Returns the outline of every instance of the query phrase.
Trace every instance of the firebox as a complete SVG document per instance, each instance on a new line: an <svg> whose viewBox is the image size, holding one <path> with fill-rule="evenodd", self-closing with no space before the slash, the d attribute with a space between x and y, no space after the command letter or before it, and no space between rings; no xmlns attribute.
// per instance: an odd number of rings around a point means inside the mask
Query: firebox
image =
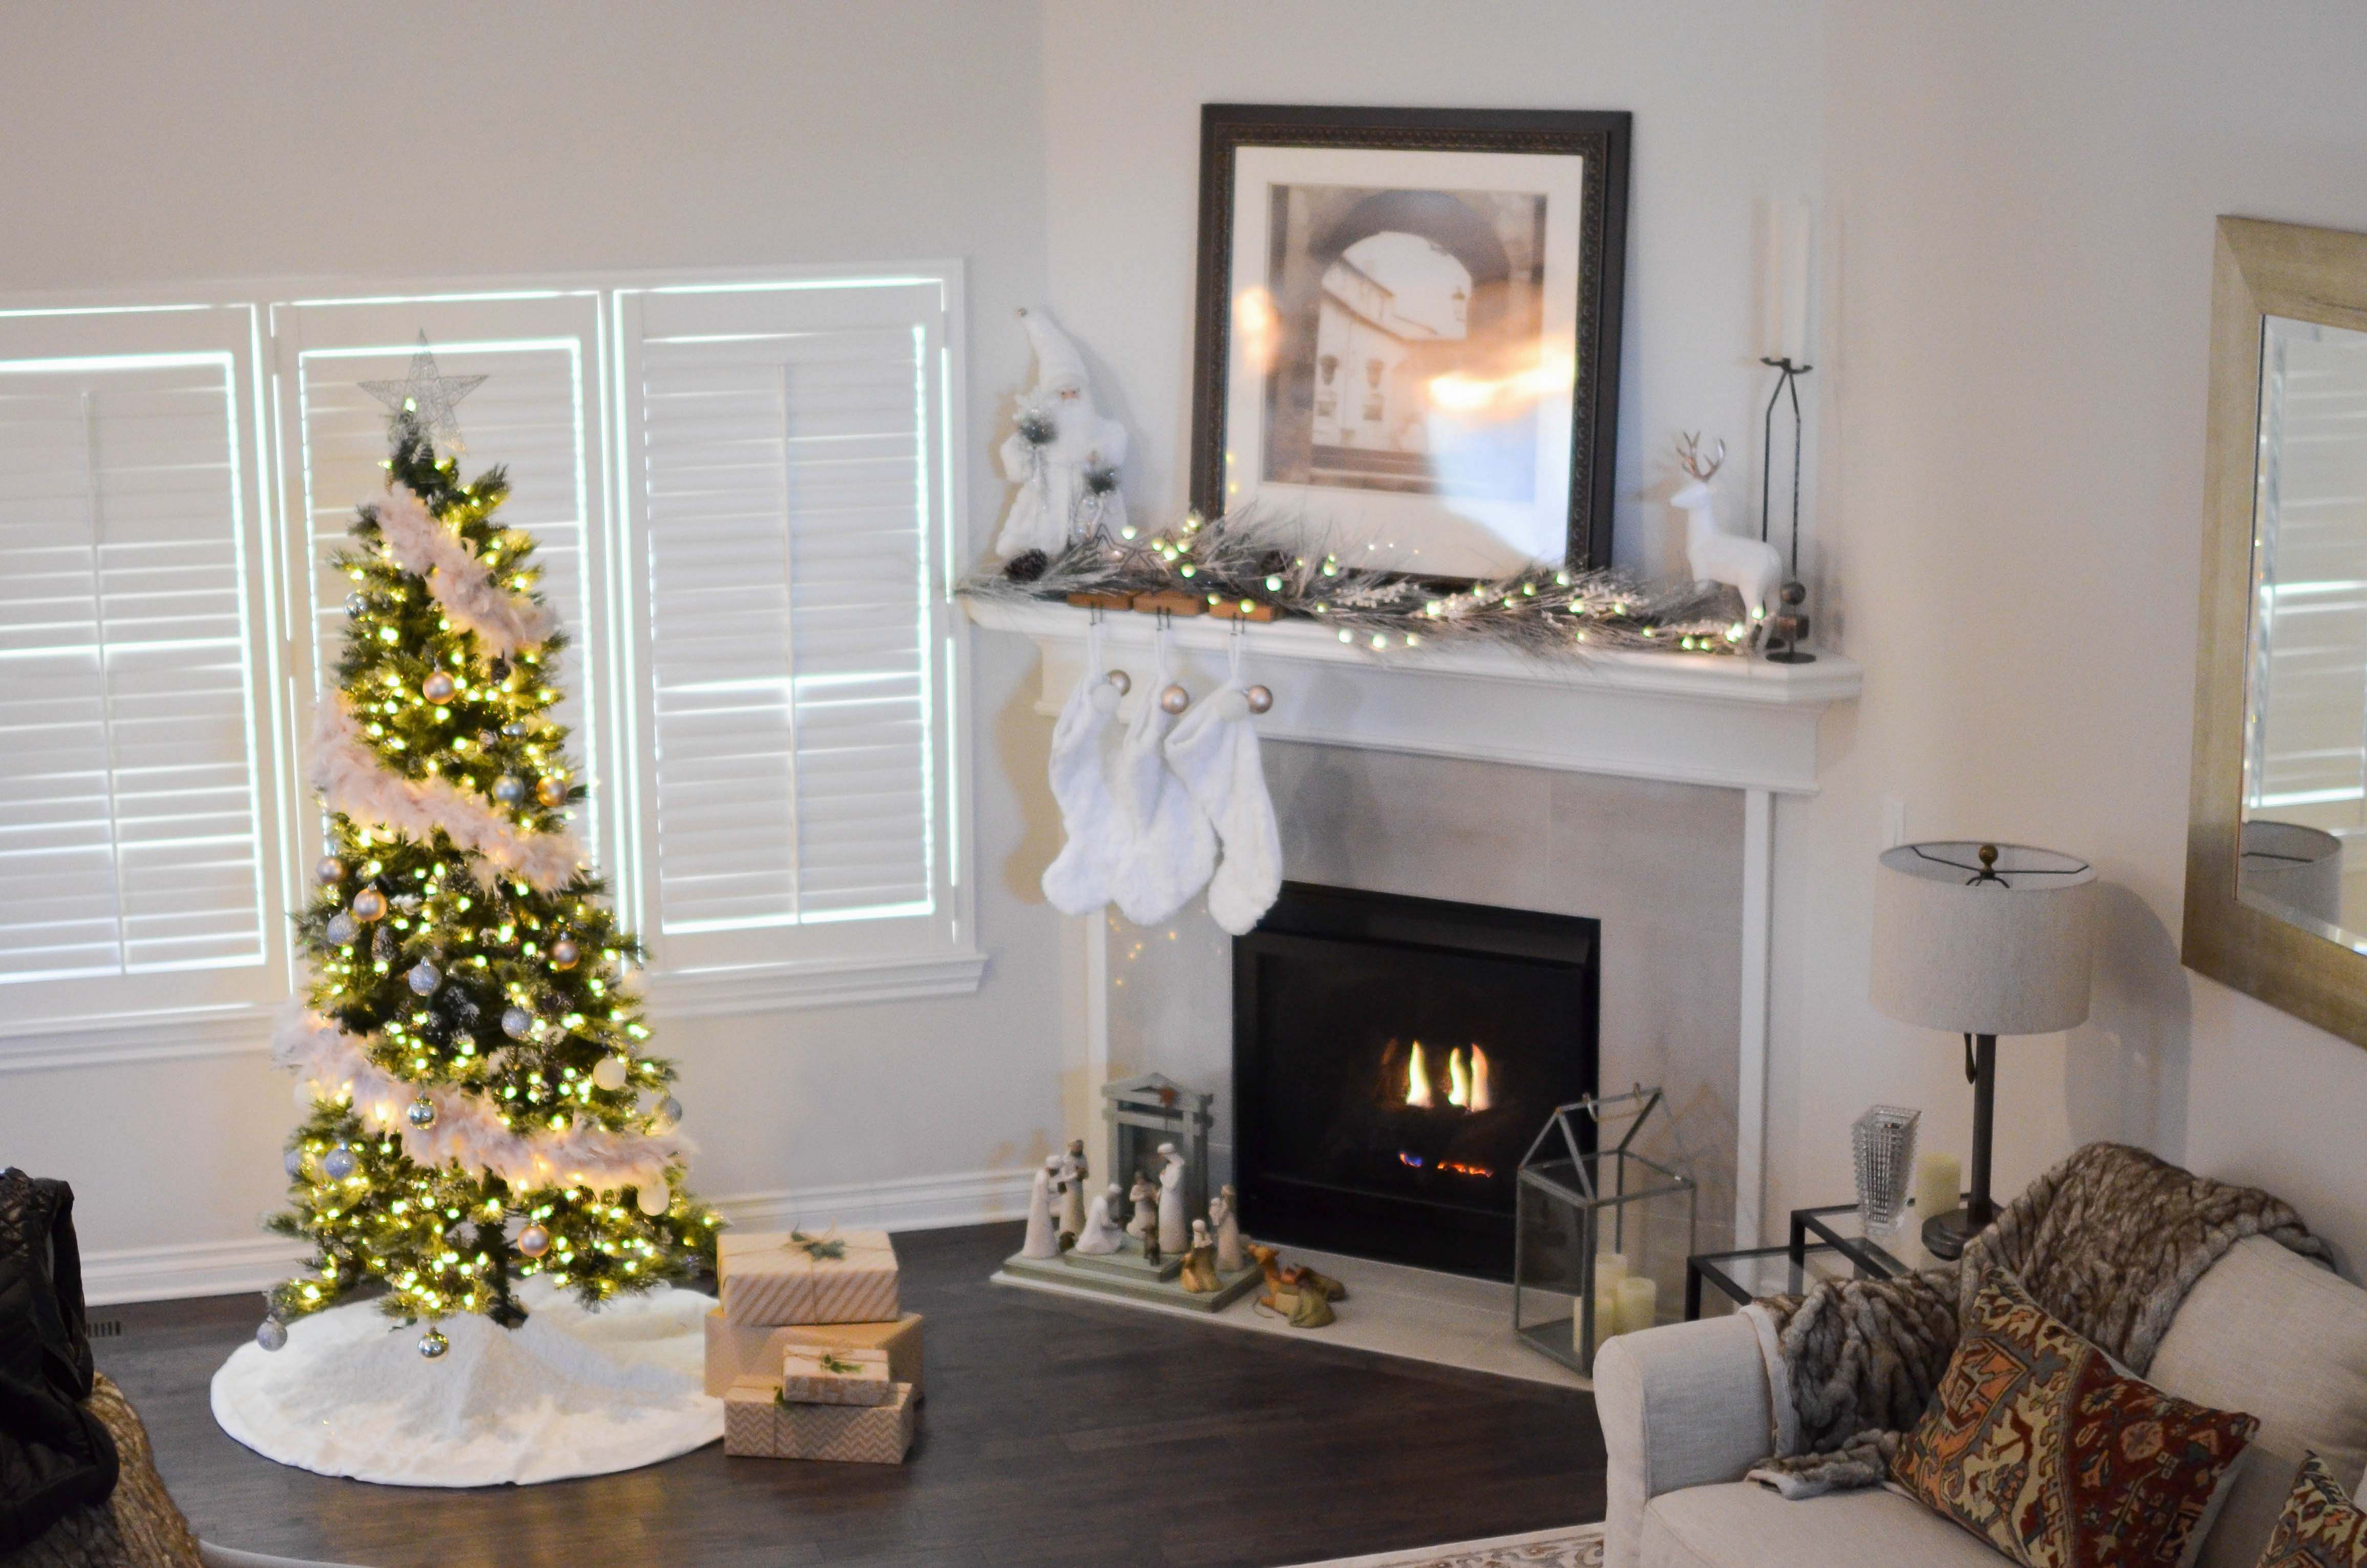
<svg viewBox="0 0 2367 1568"><path fill-rule="evenodd" d="M1598 920L1288 882L1259 926L1234 943L1234 1158L1243 1228L1257 1238L1494 1278L1512 1277L1517 1169L1523 1152L1554 1108L1596 1090L1600 926Z"/></svg>

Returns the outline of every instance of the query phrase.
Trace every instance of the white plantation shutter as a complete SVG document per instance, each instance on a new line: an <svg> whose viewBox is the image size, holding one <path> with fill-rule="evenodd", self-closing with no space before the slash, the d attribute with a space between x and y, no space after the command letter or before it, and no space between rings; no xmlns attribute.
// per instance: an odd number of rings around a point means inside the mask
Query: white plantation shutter
<svg viewBox="0 0 2367 1568"><path fill-rule="evenodd" d="M621 311L633 532L642 572L641 645L646 897L662 963L673 967L799 960L897 937L827 928L900 921L921 946L944 939L948 892L940 651L944 446L944 289L935 280L861 287L654 290L625 296Z"/></svg>
<svg viewBox="0 0 2367 1568"><path fill-rule="evenodd" d="M272 316L280 375L295 394L287 400L289 515L300 518L311 638L310 676L301 685L307 705L331 684L347 625L343 605L351 585L328 563L347 544L357 506L384 489L389 410L358 383L405 378L423 330L442 374L487 376L456 408L465 447L457 456L464 477L497 464L507 471L511 489L499 520L535 536L538 588L572 639L557 676L563 697L555 716L573 732L569 746L593 795L574 825L597 861L601 853L603 641L607 632L598 528L602 508L597 294L582 292L528 297L309 302L274 307Z"/></svg>
<svg viewBox="0 0 2367 1568"><path fill-rule="evenodd" d="M0 314L0 987L12 1033L41 1019L261 1002L281 983L266 773L271 749L258 665L267 645L255 472L253 322L245 310Z"/></svg>

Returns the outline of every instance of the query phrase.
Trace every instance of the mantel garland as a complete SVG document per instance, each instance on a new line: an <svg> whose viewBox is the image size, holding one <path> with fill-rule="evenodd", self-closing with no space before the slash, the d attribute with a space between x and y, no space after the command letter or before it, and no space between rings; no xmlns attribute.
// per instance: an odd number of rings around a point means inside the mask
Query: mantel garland
<svg viewBox="0 0 2367 1568"><path fill-rule="evenodd" d="M1628 650L1732 655L1750 648L1756 628L1721 614L1722 597L1692 583L1656 586L1617 570L1570 571L1541 563L1491 581L1451 583L1352 564L1319 545L1310 549L1296 522L1255 508L1208 518L1195 511L1166 532L1126 527L1115 537L1097 531L1051 557L1031 551L1015 557L999 572L973 574L957 586L961 594L985 599L1117 604L1150 595L1184 612L1263 619L1284 618L1315 620L1334 628L1340 641L1380 653L1409 648L1495 646L1539 658L1582 658L1597 652Z"/></svg>

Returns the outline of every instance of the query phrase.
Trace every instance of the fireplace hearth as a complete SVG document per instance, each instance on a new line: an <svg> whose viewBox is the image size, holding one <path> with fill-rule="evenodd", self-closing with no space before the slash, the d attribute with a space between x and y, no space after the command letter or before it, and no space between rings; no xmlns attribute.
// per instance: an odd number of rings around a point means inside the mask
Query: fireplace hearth
<svg viewBox="0 0 2367 1568"><path fill-rule="evenodd" d="M1503 1279L1512 1273L1516 1179L1519 1158L1554 1108L1596 1090L1600 926L1597 920L1288 882L1259 927L1234 942L1235 1167L1244 1228L1262 1239Z"/></svg>

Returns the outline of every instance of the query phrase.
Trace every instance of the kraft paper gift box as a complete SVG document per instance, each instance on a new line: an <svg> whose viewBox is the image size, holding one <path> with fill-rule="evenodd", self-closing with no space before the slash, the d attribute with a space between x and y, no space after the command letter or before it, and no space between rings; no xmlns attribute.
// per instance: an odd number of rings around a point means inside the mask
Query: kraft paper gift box
<svg viewBox="0 0 2367 1568"><path fill-rule="evenodd" d="M791 1346L884 1350L888 1355L890 1381L912 1384L915 1400L924 1397L923 1316L908 1312L888 1323L764 1326L742 1326L729 1323L720 1308L711 1309L706 1317L705 1391L710 1397L723 1397L735 1381L743 1378L778 1378Z"/></svg>
<svg viewBox="0 0 2367 1568"><path fill-rule="evenodd" d="M887 1233L876 1231L726 1233L719 1240L717 1270L723 1312L730 1322L745 1327L889 1321L900 1316L898 1264Z"/></svg>
<svg viewBox="0 0 2367 1568"><path fill-rule="evenodd" d="M878 1405L833 1405L783 1403L779 1387L766 1379L741 1379L725 1394L725 1452L733 1456L889 1464L901 1463L912 1447L916 1427L915 1406L909 1385L895 1384L890 1401Z"/></svg>
<svg viewBox="0 0 2367 1568"><path fill-rule="evenodd" d="M785 1353L781 1392L785 1403L841 1405L877 1405L889 1402L895 1396L885 1350L792 1346Z"/></svg>

